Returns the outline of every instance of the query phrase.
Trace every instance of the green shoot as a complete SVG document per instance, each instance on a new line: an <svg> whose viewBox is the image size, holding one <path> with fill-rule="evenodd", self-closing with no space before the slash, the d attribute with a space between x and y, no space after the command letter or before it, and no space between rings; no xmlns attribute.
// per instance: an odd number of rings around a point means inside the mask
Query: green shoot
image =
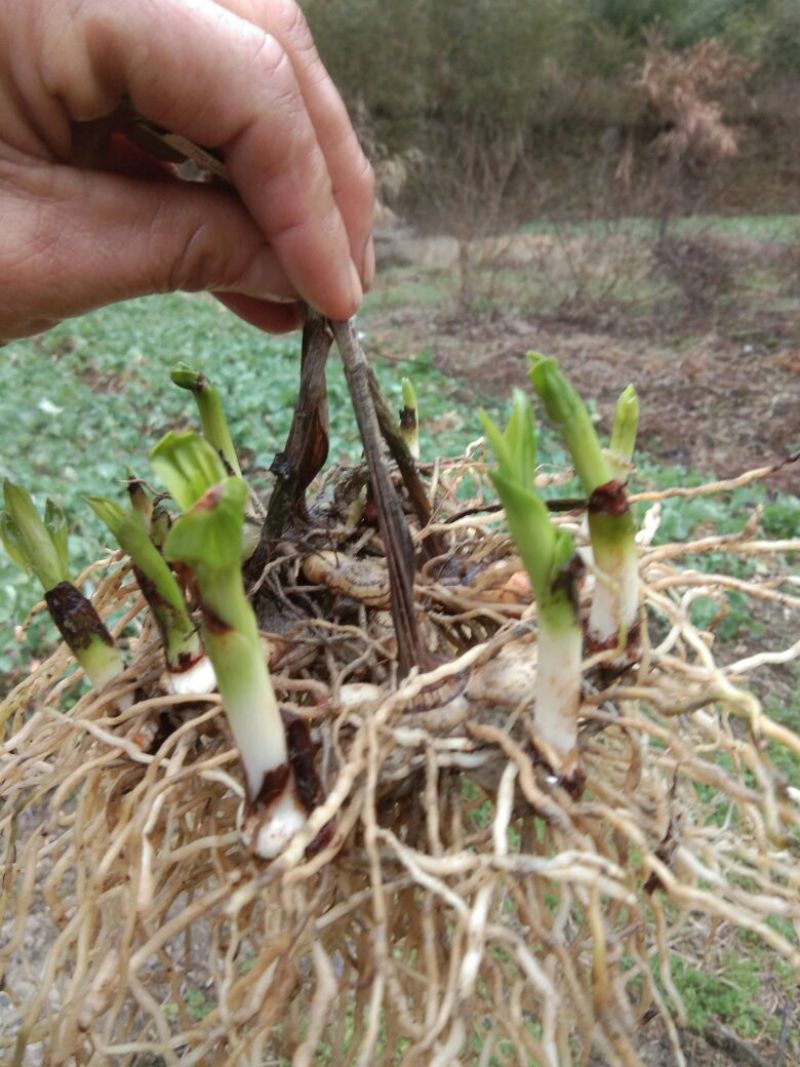
<svg viewBox="0 0 800 1067"><path fill-rule="evenodd" d="M577 581L581 571L570 532L552 524L548 509L535 490L536 438L532 409L522 391L515 390L511 415L504 431L494 424L483 411L480 416L484 431L496 455L498 467L489 474L504 507L512 539L528 574L536 597L539 632L535 713L535 733L549 762L568 780L576 782L581 778L577 748L577 718L580 699L580 675L582 636L578 615Z"/></svg>
<svg viewBox="0 0 800 1067"><path fill-rule="evenodd" d="M411 380L405 376L401 382L403 405L399 414L400 433L411 455L418 460L420 456L419 425L419 412L416 391Z"/></svg>
<svg viewBox="0 0 800 1067"><path fill-rule="evenodd" d="M617 477L614 465L602 448L585 404L561 371L556 360L531 353L530 378L535 389L544 402L548 414L560 430L583 488L588 496L588 521L595 566L596 583L588 625L587 642L590 651L617 650L617 656L628 662L634 660L638 650L639 596L638 566L633 519L626 496L624 480ZM623 404L625 419L620 418L619 440L623 449L632 449L631 426L632 403L629 393Z"/></svg>
<svg viewBox="0 0 800 1067"><path fill-rule="evenodd" d="M148 528L152 518L154 504L152 496L148 492L144 483L129 471L126 486L131 506L142 518Z"/></svg>
<svg viewBox="0 0 800 1067"><path fill-rule="evenodd" d="M45 501L44 524L60 563L63 575L67 575L69 571L68 532L68 526L63 509L49 498Z"/></svg>
<svg viewBox="0 0 800 1067"><path fill-rule="evenodd" d="M62 637L94 686L100 690L124 669L122 655L91 603L69 580L67 549L68 530L63 512L51 502L47 502L44 520L40 517L30 496L24 488L4 480L4 507L0 517L0 534L7 553L22 569L36 577L44 591L47 607Z"/></svg>
<svg viewBox="0 0 800 1067"><path fill-rule="evenodd" d="M153 543L159 550L163 550L163 546L172 524L172 519L169 511L164 501L158 498L154 503L149 524L149 534Z"/></svg>
<svg viewBox="0 0 800 1067"><path fill-rule="evenodd" d="M226 478L227 473L220 457L211 444L192 431L178 433L172 432L166 434L151 451L151 462L155 471L164 482L173 498L182 510L188 510L210 488Z"/></svg>
<svg viewBox="0 0 800 1067"><path fill-rule="evenodd" d="M193 393L198 409L203 435L217 451L227 465L228 473L241 477L241 470L237 454L230 433L219 393L205 375L182 362L171 371L171 378L174 384Z"/></svg>
<svg viewBox="0 0 800 1067"><path fill-rule="evenodd" d="M207 489L175 522L164 545L166 559L181 563L192 571L200 597L202 641L214 666L228 721L239 751L245 775L244 836L253 851L263 858L274 858L304 825L307 813L296 792L294 774L288 762L286 734L273 689L253 609L246 597L241 572L241 545L248 488L240 478L226 477ZM182 447L158 450L160 472L176 496L186 500L208 470L202 450L185 440Z"/></svg>
<svg viewBox="0 0 800 1067"><path fill-rule="evenodd" d="M216 683L213 670L205 655L200 638L177 581L161 553L152 542L140 512L124 509L113 501L98 497L86 497L87 501L95 513L106 525L121 547L131 559L138 584L151 609L164 648L169 688L176 693L203 693L213 691Z"/></svg>
<svg viewBox="0 0 800 1067"><path fill-rule="evenodd" d="M4 484L4 507L0 521L0 530L4 546L10 558L26 572L35 576L46 591L69 579L66 563L66 541L62 531L53 519L54 507L49 501L45 511L50 513L50 526L56 534L55 540L46 522L42 521L30 496L25 489L5 479Z"/></svg>
<svg viewBox="0 0 800 1067"><path fill-rule="evenodd" d="M623 481L627 480L632 463L638 429L639 413L639 400L633 385L629 384L621 394L616 404L608 453L616 477Z"/></svg>
<svg viewBox="0 0 800 1067"><path fill-rule="evenodd" d="M584 492L589 495L599 486L613 479L613 471L601 445L591 417L582 399L563 374L556 360L536 353L529 353L530 368L529 374L533 387L544 403L547 415L558 428L563 437Z"/></svg>

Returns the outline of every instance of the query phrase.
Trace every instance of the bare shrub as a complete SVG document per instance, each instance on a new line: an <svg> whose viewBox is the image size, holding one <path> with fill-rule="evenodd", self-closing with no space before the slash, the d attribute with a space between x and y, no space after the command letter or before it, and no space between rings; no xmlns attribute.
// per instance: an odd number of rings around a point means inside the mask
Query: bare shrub
<svg viewBox="0 0 800 1067"><path fill-rule="evenodd" d="M513 190L520 187L519 172L526 164L524 136L519 126L492 125L478 118L458 122L442 124L431 139L416 178L420 187L417 197L422 202L421 190L426 190L429 217L459 241L459 276L458 295L459 309L463 310L475 297L480 256L475 256L476 242L500 230L504 221L516 215Z"/></svg>
<svg viewBox="0 0 800 1067"><path fill-rule="evenodd" d="M723 120L723 103L741 88L754 71L756 65L744 57L731 54L719 40L711 39L701 41L684 53L669 52L658 35L650 35L642 69L634 82L644 98L645 111L659 131L649 145L659 165L655 175L661 191L661 238L665 237L668 220L678 213L686 213L688 176L721 167L738 154L738 131ZM630 182L633 164L629 145L620 161L618 172L621 178Z"/></svg>
<svg viewBox="0 0 800 1067"><path fill-rule="evenodd" d="M736 131L724 122L721 99L742 85L754 71L755 64L741 56L732 55L719 40L711 39L701 41L685 53L677 54L667 50L659 37L652 36L645 54L643 69L637 80L658 120L666 129L657 137L654 146L659 155L671 161L679 160L689 165L721 162L734 156L738 150Z"/></svg>
<svg viewBox="0 0 800 1067"><path fill-rule="evenodd" d="M658 241L653 251L654 269L660 276L668 278L678 288L684 305L690 315L708 314L723 297L732 293L736 283L736 273L732 251L724 242L714 239L708 234L681 236L667 234Z"/></svg>

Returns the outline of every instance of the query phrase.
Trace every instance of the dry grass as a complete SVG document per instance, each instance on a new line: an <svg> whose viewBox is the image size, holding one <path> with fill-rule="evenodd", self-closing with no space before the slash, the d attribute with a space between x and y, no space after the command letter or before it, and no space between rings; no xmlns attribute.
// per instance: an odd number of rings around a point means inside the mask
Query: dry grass
<svg viewBox="0 0 800 1067"><path fill-rule="evenodd" d="M101 563L95 602L104 615L118 607L141 633L123 685L137 700L122 716L111 715L109 698L88 693L64 711L77 680L62 646L6 699L0 777L4 894L0 957L7 999L0 1029L3 1062L68 1064L402 1064L579 1063L640 1064L647 1021L660 1017L678 1064L684 1009L670 969L671 950L700 921L710 936L745 929L800 972L800 797L769 761L768 742L800 757L800 738L766 716L745 687L748 675L771 662L800 658L800 642L725 664L715 662L711 637L690 624L692 598L721 596L734 580L684 568L685 555L720 549L770 561L800 549L800 542L764 543L754 522L737 536L651 548L658 502L653 500L640 553L644 600L651 636L637 671L606 684L598 663L589 669L581 735L588 784L581 798L570 797L531 758L529 700L535 663L535 611L507 580L519 570L497 516L478 512L438 526L479 578L467 586L421 576L417 589L431 640L448 661L436 671L393 686L385 636L365 609L353 607L353 621L309 617L283 640L274 683L286 706L312 720L327 797L303 836L272 866L247 856L234 829L240 787L217 696L189 702L157 696L158 657L124 567L114 558ZM788 631L798 632L800 597L782 577L735 582L738 590L781 606ZM478 459L437 469L439 498L452 503L460 480L484 478ZM417 710L420 692L443 678L467 679L464 691L442 708ZM298 563L290 547L272 576L290 597ZM329 847L309 859L304 847L332 817L338 828ZM163 713L154 752L140 746L157 713ZM359 705L353 682L377 684Z"/></svg>

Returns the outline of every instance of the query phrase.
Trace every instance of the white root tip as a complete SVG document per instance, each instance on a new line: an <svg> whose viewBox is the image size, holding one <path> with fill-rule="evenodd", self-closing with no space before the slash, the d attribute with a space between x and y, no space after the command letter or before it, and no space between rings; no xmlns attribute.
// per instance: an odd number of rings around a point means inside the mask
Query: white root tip
<svg viewBox="0 0 800 1067"><path fill-rule="evenodd" d="M268 860L276 857L285 849L293 837L304 828L308 816L293 793L292 780L284 793L267 811L256 809L243 814L240 809L240 834L247 847L259 858Z"/></svg>
<svg viewBox="0 0 800 1067"><path fill-rule="evenodd" d="M577 758L578 718L581 694L582 635L578 627L563 631L551 631L547 626L540 626L538 635L536 693L533 723L534 741L554 768L560 773L568 772Z"/></svg>
<svg viewBox="0 0 800 1067"><path fill-rule="evenodd" d="M168 691L175 695L200 695L213 692L217 684L215 672L211 660L204 655L186 670L173 672L167 669L166 678Z"/></svg>
<svg viewBox="0 0 800 1067"><path fill-rule="evenodd" d="M385 694L381 687L370 683L348 683L340 686L336 708L349 714L369 714L375 711L385 698Z"/></svg>

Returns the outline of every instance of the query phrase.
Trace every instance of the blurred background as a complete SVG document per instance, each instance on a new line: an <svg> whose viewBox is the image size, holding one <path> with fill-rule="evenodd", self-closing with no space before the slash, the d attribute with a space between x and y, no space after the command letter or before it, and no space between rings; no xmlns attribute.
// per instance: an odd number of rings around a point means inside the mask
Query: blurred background
<svg viewBox="0 0 800 1067"><path fill-rule="evenodd" d="M797 211L800 98L800 5L791 0L340 0L307 0L304 6L321 53L347 103L378 169L384 201L416 224L465 236L534 218L585 219L616 214L658 216L666 228L671 217L697 213L787 213Z"/></svg>
<svg viewBox="0 0 800 1067"><path fill-rule="evenodd" d="M800 4L792 0L310 0L304 7L324 59L343 94L378 172L380 205L378 220L379 282L365 309L374 355L394 356L416 347L429 350L434 367L465 381L464 396L481 389L508 396L510 384L522 383L527 347L557 354L607 413L627 374L643 395L643 444L662 461L725 474L779 459L800 447L800 277ZM772 484L796 493L800 476L787 466Z"/></svg>

